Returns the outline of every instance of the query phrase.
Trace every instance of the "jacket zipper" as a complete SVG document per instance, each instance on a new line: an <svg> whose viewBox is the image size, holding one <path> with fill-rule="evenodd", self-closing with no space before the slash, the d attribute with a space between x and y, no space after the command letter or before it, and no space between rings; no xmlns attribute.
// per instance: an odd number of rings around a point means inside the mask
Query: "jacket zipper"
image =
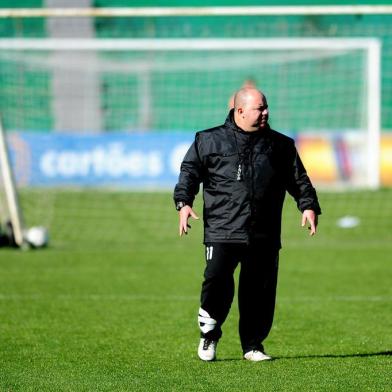
<svg viewBox="0 0 392 392"><path fill-rule="evenodd" d="M253 155L254 143L250 140L249 146L250 154L249 152L250 172L251 185L250 188L250 225L248 229L248 238L247 242L249 243L250 242L252 226L253 217L254 191L254 168Z"/></svg>

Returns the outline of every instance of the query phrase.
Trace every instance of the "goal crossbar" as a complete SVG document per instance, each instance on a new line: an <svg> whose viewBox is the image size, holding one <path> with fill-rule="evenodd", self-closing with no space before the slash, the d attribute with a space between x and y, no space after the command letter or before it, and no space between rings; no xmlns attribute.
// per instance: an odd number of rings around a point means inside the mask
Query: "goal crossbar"
<svg viewBox="0 0 392 392"><path fill-rule="evenodd" d="M55 50L92 51L96 50L107 51L139 50L144 51L174 51L179 50L183 51L206 50L250 50L254 49L275 50L340 50L371 49L376 50L380 48L380 41L375 38L267 38L260 39L256 38L251 39L233 38L213 39L215 38L200 39L196 38L192 39L175 38L171 39L146 39L142 38L138 39L105 39L61 38L25 39L11 38L9 39L0 39L0 49L13 50Z"/></svg>
<svg viewBox="0 0 392 392"><path fill-rule="evenodd" d="M392 5L320 5L318 6L237 6L195 7L116 7L90 8L4 8L0 10L0 18L26 18L49 17L158 17L181 16L255 16L294 15L348 15L352 14L356 15L373 14L392 14Z"/></svg>

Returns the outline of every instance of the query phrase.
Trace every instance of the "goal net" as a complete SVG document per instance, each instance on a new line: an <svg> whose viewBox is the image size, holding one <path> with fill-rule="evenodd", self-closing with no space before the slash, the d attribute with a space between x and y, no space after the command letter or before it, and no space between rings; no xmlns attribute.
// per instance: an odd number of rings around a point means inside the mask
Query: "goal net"
<svg viewBox="0 0 392 392"><path fill-rule="evenodd" d="M155 214L152 221L142 220L147 208L128 209L126 197L120 194L114 196L115 206L104 203L105 197L91 191L69 195L56 193L53 189L84 189L91 186L95 188L170 191L177 180L180 162L196 131L222 123L227 115L233 93L245 83L253 83L265 93L268 98L272 128L294 137L313 183L320 188L375 189L379 184L380 84L379 86L380 46L377 39L79 39L0 39L0 108L8 135L16 180L22 191L22 203L28 225L59 225L62 229L55 240L77 246L80 234L91 233L91 240L100 239L101 243L128 241L129 232L155 229L160 236L173 230L172 210L163 209L143 193L133 193L134 205L142 206L147 202L149 213ZM115 227L116 216L121 220L122 210L130 213L134 219L128 228L108 231L106 227ZM74 219L67 219L73 214L79 223L76 231ZM60 205L60 217L53 212ZM169 199L163 205L172 207Z"/></svg>
<svg viewBox="0 0 392 392"><path fill-rule="evenodd" d="M317 185L378 188L379 182L380 82L380 45L376 39L272 39L134 39L86 39L0 40L0 47L2 112L8 130L24 131L88 133L190 131L206 128L222 123L227 113L230 96L246 81L253 83L265 93L269 101L272 127L296 138Z"/></svg>

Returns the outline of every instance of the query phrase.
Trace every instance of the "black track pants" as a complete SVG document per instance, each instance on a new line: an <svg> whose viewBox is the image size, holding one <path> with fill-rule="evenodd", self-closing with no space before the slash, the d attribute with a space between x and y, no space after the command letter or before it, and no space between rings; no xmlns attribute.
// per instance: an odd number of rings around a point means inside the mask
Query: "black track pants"
<svg viewBox="0 0 392 392"><path fill-rule="evenodd" d="M257 244L207 243L206 248L206 265L201 294L201 308L208 312L211 318L217 321L215 329L201 336L214 340L219 340L222 334L221 327L229 312L234 296L234 282L233 273L238 264L241 263L238 292L239 316L239 332L242 348L244 353L254 349L263 350L262 342L268 335L271 328L274 314L277 278L279 249L271 249L265 244Z"/></svg>

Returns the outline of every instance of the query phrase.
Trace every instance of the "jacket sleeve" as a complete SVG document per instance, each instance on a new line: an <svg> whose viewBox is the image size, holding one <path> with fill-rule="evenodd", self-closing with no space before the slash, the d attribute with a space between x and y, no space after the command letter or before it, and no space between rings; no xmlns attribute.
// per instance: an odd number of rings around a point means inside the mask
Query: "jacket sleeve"
<svg viewBox="0 0 392 392"><path fill-rule="evenodd" d="M200 185L202 181L203 165L199 153L199 136L196 134L195 140L187 152L182 163L178 182L175 187L173 199L175 203L182 201L188 205L192 206L195 197L199 191Z"/></svg>
<svg viewBox="0 0 392 392"><path fill-rule="evenodd" d="M293 150L291 155L292 161L290 164L288 181L287 182L287 190L297 203L298 209L302 212L308 209L313 210L318 215L322 214L315 188L313 187L302 162L294 145L293 146Z"/></svg>

